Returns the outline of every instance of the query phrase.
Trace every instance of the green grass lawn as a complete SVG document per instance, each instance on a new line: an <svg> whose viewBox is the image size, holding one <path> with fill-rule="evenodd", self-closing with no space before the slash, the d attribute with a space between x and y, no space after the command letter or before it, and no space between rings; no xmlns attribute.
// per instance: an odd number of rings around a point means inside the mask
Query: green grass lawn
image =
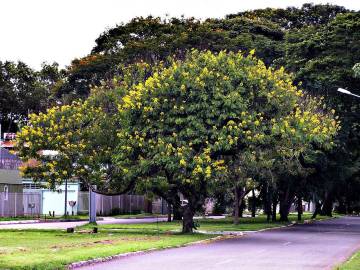
<svg viewBox="0 0 360 270"><path fill-rule="evenodd" d="M340 266L339 266L334 269L341 270L359 270L360 268L360 251L356 253L355 253L349 260Z"/></svg>
<svg viewBox="0 0 360 270"><path fill-rule="evenodd" d="M21 216L19 217L0 217L0 221L14 221L25 220L29 220L38 219L38 217L30 217L26 216L22 217Z"/></svg>
<svg viewBox="0 0 360 270"><path fill-rule="evenodd" d="M200 226L198 230L211 231L251 231L282 226L287 225L292 222L297 221L297 214L289 214L289 222L272 222L268 223L266 220L266 216L264 215L257 216L256 218L247 217L245 218L240 218L239 225L233 225L233 218L228 218L215 220L209 219L199 220L198 222ZM302 216L302 223L306 219L310 219L312 214L307 213ZM317 216L317 221L328 217Z"/></svg>
<svg viewBox="0 0 360 270"><path fill-rule="evenodd" d="M84 233L79 233L69 234L62 231L30 230L19 231L9 230L6 231L0 230L0 269L64 269L67 264L73 262L123 253L154 248L164 248L183 244L209 238L214 236L198 234L183 234L152 233L140 231L127 232L115 231L110 232L105 230L96 234Z"/></svg>
<svg viewBox="0 0 360 270"><path fill-rule="evenodd" d="M297 214L290 214L289 216L290 222L272 222L268 223L266 220L266 216L262 215L258 216L254 218L249 217L241 218L238 225L233 225L233 219L229 217L222 219L207 219L207 218L196 220L199 225L198 230L205 231L251 231L282 226L283 225L287 225L292 222L297 220ZM99 225L98 227L103 230L109 230L134 231L141 230L145 232L155 232L180 231L182 225L180 221L170 222L172 223L164 222L153 223L135 224L113 224ZM312 214L307 213L303 215L303 219L310 219ZM317 219L318 220L326 218L327 217L318 216ZM89 224L82 227L89 227Z"/></svg>

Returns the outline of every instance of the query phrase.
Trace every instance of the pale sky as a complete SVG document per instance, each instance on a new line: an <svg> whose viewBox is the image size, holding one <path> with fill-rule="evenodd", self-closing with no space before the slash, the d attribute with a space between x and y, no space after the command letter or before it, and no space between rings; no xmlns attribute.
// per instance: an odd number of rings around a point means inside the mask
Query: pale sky
<svg viewBox="0 0 360 270"><path fill-rule="evenodd" d="M201 18L213 17L220 18L228 14L251 9L270 7L280 7L295 6L299 7L306 2L335 4L344 6L350 9L360 10L360 1L352 0L305 1L299 0L276 0L272 1L260 0L250 0L244 1L236 0L139 0L5 0L0 0L0 61L10 60L14 61L21 60L33 67L38 69L43 61L50 62L56 61L63 67L70 64L70 61L76 57L81 57L88 54L95 44L95 40L106 28L110 28L122 22L126 22L136 16L145 16L150 15L163 17L167 14L177 17L181 16Z"/></svg>

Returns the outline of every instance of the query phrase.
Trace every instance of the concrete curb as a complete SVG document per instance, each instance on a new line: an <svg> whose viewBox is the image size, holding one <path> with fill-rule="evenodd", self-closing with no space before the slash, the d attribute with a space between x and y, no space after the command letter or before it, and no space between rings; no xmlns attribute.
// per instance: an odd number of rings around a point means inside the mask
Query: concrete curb
<svg viewBox="0 0 360 270"><path fill-rule="evenodd" d="M197 245L207 244L215 242L239 237L245 235L243 234L239 235L222 235L203 240L188 243L174 246L170 246L162 248L152 248L147 250L131 252L119 254L116 255L99 258L76 262L69 264L66 269L72 270L80 267L87 266L104 262L107 262L115 259L119 259L127 257L147 254L156 251L164 250L167 249L178 248Z"/></svg>

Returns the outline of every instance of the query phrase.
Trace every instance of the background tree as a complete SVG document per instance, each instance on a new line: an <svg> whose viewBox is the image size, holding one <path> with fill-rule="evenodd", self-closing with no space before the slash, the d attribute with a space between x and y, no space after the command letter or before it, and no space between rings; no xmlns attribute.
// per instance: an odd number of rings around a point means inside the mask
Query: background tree
<svg viewBox="0 0 360 270"><path fill-rule="evenodd" d="M333 202L339 197L343 197L347 195L336 195L338 186L343 186L344 181L350 181L354 183L351 179L356 175L357 171L356 167L359 159L359 149L354 146L359 144L359 101L347 95L340 95L337 91L338 87L350 89L358 94L360 82L352 68L359 60L359 27L360 18L359 13L350 12L345 14L339 14L325 25L319 25L302 28L288 32L286 40L286 53L285 60L287 68L295 73L295 82L302 82L302 86L315 95L324 95L328 104L336 109L342 123L342 128L336 140L338 147L332 152L327 150L325 153L328 160L325 162L321 160L315 162L318 171L323 173L316 173L318 181L322 183L322 189L318 189L319 205L322 205L321 214L331 215ZM321 164L326 167L320 168Z"/></svg>
<svg viewBox="0 0 360 270"><path fill-rule="evenodd" d="M220 19L208 19L204 23L193 18L176 18L162 19L152 16L145 18L140 17L132 19L129 23L119 25L106 31L96 39L96 45L88 56L81 59L75 59L67 71L67 77L58 88L57 97L65 97L70 100L80 97L85 99L90 91L91 86L100 85L101 80L109 80L114 76L118 75L118 65L126 65L142 61L151 64L166 60L169 56L183 59L187 51L193 48L218 52L225 49L229 51L249 50L255 47L258 56L262 57L267 64L271 63L274 59L282 56L282 48L278 45L285 35L279 26L265 19L259 20L253 20L248 18Z"/></svg>
<svg viewBox="0 0 360 270"><path fill-rule="evenodd" d="M43 64L42 68L39 72L35 71L22 62L15 63L11 62L0 62L0 122L3 132L16 132L18 129L18 122L25 121L29 113L35 113L43 111L53 103L50 98L53 85L60 79L61 75L56 63L50 64Z"/></svg>
<svg viewBox="0 0 360 270"><path fill-rule="evenodd" d="M334 5L328 4L321 4L315 5L311 3L305 3L301 8L289 7L285 9L277 8L269 8L253 10L249 11L241 12L234 14L227 15L227 18L245 17L250 18L263 18L267 20L271 21L275 23L281 27L287 30L305 28L303 27L325 25L335 18L339 14L351 12L345 8L341 6Z"/></svg>
<svg viewBox="0 0 360 270"><path fill-rule="evenodd" d="M354 77L356 78L360 78L360 63L356 63L353 67Z"/></svg>

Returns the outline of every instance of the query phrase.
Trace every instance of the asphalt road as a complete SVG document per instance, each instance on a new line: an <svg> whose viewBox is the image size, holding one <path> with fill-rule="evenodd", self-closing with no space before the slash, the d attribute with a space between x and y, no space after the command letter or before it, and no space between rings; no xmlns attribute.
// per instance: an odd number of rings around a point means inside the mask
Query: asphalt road
<svg viewBox="0 0 360 270"><path fill-rule="evenodd" d="M144 255L132 256L99 264L78 268L84 270L124 270L169 270L206 270L233 270L237 269L256 270L262 269L271 270L293 270L297 269L308 270L331 269L336 265L344 261L355 251L360 247L360 218L354 217L346 217L316 223L296 226L280 229L248 234L240 238L221 241L215 243L178 248L152 252Z"/></svg>

